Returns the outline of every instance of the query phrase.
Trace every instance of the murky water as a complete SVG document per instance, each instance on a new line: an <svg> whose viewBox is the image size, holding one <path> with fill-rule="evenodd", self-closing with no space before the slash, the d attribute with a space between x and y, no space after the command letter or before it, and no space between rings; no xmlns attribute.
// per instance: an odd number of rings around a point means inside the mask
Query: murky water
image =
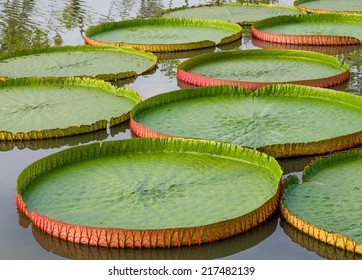
<svg viewBox="0 0 362 280"><path fill-rule="evenodd" d="M76 137L62 139L16 143L0 143L0 259L61 259L65 258L76 259L212 259L216 258L235 259L356 259L361 257L320 243L295 230L285 223L276 215L266 223L246 234L213 244L191 247L155 250L119 250L93 247L71 244L44 234L31 226L26 218L18 213L15 204L15 193L17 177L26 166L38 159L69 147L93 142L128 138L132 137L127 124L113 129ZM215 1L192 0L188 1L156 0L147 1L141 0L49 0L0 0L0 52L4 53L21 49L46 46L75 45L84 45L83 33L85 29L100 22L154 16L165 9L186 5L190 6L210 3ZM179 89L176 77L176 66L185 59L201 53L213 51L209 49L178 54L168 54L162 55L155 73L123 81L114 82L115 86L123 86L137 90L143 99L165 92ZM353 75L349 81L335 88L361 96L362 65L362 46L350 46L352 47L319 48L315 50L334 55L340 60L349 64ZM215 50L263 48L281 48L282 46L265 43L251 38L250 29L244 28L242 41ZM285 174L292 173L300 174L306 164L310 162L312 158L299 158L280 161ZM258 1L267 3L271 2L291 5L294 0L282 0L278 1Z"/></svg>

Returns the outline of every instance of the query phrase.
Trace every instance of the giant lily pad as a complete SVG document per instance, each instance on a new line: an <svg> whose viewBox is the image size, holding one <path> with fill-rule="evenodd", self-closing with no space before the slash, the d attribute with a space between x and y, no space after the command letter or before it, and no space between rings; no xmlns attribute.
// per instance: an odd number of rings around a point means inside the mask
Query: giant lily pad
<svg viewBox="0 0 362 280"><path fill-rule="evenodd" d="M151 18L147 19L140 19L126 20L118 22L110 22L101 24L87 29L85 33L85 40L87 44L96 45L129 46L139 49L155 52L164 52L189 50L205 48L228 43L235 41L241 38L241 27L237 24L213 20L170 18Z"/></svg>
<svg viewBox="0 0 362 280"><path fill-rule="evenodd" d="M0 141L23 140L55 138L85 133L105 129L108 125L113 126L128 120L130 111L136 103L140 102L140 98L135 91L120 88L116 90L110 83L98 80L73 78L62 79L58 78L29 78L25 79L10 79L0 84L0 108L1 112L0 127Z"/></svg>
<svg viewBox="0 0 362 280"><path fill-rule="evenodd" d="M360 44L362 39L362 17L357 15L323 14L299 14L301 15L287 16L279 16L259 21L254 24L252 28L252 36L262 40L279 43L289 44L312 45L347 45Z"/></svg>
<svg viewBox="0 0 362 280"><path fill-rule="evenodd" d="M362 175L362 149L336 154L326 158L319 158L304 170L303 177L303 181L301 185L296 177L289 177L285 183L285 189L282 201L282 213L288 222L300 230L308 234L321 241L340 248L357 253L362 254L362 229L361 225L362 199L362 188L360 183Z"/></svg>
<svg viewBox="0 0 362 280"><path fill-rule="evenodd" d="M111 80L131 77L137 75L150 71L156 67L157 59L155 55L129 48L78 46L67 46L65 47L55 47L21 51L13 53L4 54L0 55L0 79L11 78L42 77L85 77L96 78L106 80Z"/></svg>
<svg viewBox="0 0 362 280"><path fill-rule="evenodd" d="M333 57L319 53L302 51L274 50L262 50L247 50L223 52L210 53L194 57L179 64L178 69L177 76L179 80L192 84L200 86L204 86L222 84L228 84L242 86L249 89L254 90L267 85L274 84L288 83L322 87L327 87L339 84L349 79L350 73L348 65L340 65L339 61Z"/></svg>
<svg viewBox="0 0 362 280"><path fill-rule="evenodd" d="M362 14L362 2L359 0L342 0L344 1L336 0L299 0L295 1L295 5L299 10L310 13L331 13L352 14Z"/></svg>
<svg viewBox="0 0 362 280"><path fill-rule="evenodd" d="M170 92L147 99L134 107L131 112L130 126L134 134L143 137L175 137L198 138L223 141L260 150L278 158L305 155L321 154L337 150L341 150L358 145L362 143L362 97L326 89L294 85L274 85L265 87L253 92L241 87L235 87L228 85L201 87Z"/></svg>
<svg viewBox="0 0 362 280"><path fill-rule="evenodd" d="M30 218L35 226L52 235L72 242L111 247L166 247L207 243L233 236L251 229L267 219L277 208L280 197L282 172L276 160L262 153L226 143L201 140L173 139L131 139L91 144L65 150L42 159L27 167L19 176L17 192L17 207Z"/></svg>
<svg viewBox="0 0 362 280"><path fill-rule="evenodd" d="M214 20L221 20L236 23L242 25L250 25L256 21L275 16L284 15L291 15L300 13L297 8L290 6L277 5L248 3L230 3L226 4L212 4L188 7L180 7L163 11L159 16L165 18L200 18Z"/></svg>

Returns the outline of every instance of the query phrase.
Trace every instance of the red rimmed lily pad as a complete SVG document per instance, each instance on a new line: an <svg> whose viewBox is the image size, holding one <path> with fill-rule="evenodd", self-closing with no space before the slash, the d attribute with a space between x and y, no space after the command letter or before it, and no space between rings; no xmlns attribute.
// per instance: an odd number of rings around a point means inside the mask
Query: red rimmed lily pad
<svg viewBox="0 0 362 280"><path fill-rule="evenodd" d="M275 85L264 87L253 92L244 88L227 85L200 87L164 93L146 100L135 106L131 113L130 127L134 134L141 137L173 137L200 138L223 141L260 150L276 158L289 157L305 155L323 154L356 146L362 144L362 97L326 89L296 85Z"/></svg>
<svg viewBox="0 0 362 280"><path fill-rule="evenodd" d="M262 153L227 143L199 140L154 138L156 139L131 139L91 144L65 150L41 159L27 167L19 176L16 199L18 209L28 217L36 227L49 234L71 242L90 245L121 248L128 247L166 247L209 243L245 232L268 219L277 208L281 193L281 180L282 172L276 160Z"/></svg>
<svg viewBox="0 0 362 280"><path fill-rule="evenodd" d="M177 74L178 79L184 82L199 86L206 86L224 84L240 86L253 90L272 84L297 84L320 87L330 87L341 83L349 79L350 73L348 65L341 65L337 59L331 56L314 52L286 50L242 50L238 51L220 52L205 54L191 58L179 64Z"/></svg>
<svg viewBox="0 0 362 280"><path fill-rule="evenodd" d="M362 14L362 2L359 0L345 0L341 1L331 0L299 0L294 3L296 7L300 10L304 12L313 13L328 13L349 14Z"/></svg>
<svg viewBox="0 0 362 280"><path fill-rule="evenodd" d="M286 16L280 16L267 19L256 22L252 27L252 36L262 40L278 43L304 45L346 45L361 44L362 36L362 17L358 15L328 14L300 14L302 15Z"/></svg>

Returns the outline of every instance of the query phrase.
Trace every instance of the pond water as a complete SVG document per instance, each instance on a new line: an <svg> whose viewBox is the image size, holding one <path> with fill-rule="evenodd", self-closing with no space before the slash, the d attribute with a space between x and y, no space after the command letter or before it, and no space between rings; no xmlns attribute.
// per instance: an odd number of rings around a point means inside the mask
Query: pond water
<svg viewBox="0 0 362 280"><path fill-rule="evenodd" d="M240 236L211 244L191 247L155 250L119 250L76 245L53 238L40 232L29 224L29 220L18 213L15 203L15 193L17 177L26 166L38 159L69 147L94 142L128 138L132 137L128 125L123 125L110 130L63 139L17 143L0 143L0 259L18 260L23 259L277 259L361 259L362 257L322 244L295 230L283 221L278 214L256 229ZM0 5L0 52L4 53L22 49L46 46L77 45L84 44L84 30L93 25L106 21L116 21L138 17L146 18L154 16L165 9L186 5L190 6L215 2L233 2L231 1L204 1L200 0L180 1L153 0L149 1L139 0L52 0L19 0L7 1L1 0ZM176 77L176 66L185 59L204 52L214 51L209 49L178 54L167 54L160 56L158 67L154 73L127 80L114 82L114 86L123 86L136 90L143 99L165 92L179 89ZM350 47L331 47L314 49L334 56L350 65L352 76L349 81L334 88L361 96L362 65L362 46L352 46ZM250 28L244 28L242 39L238 42L215 49L215 51L257 48L279 48L283 47L252 39L250 35ZM301 158L280 160L285 174L295 173L299 175L312 158L305 157ZM292 5L294 0L282 0L278 1L258 1Z"/></svg>

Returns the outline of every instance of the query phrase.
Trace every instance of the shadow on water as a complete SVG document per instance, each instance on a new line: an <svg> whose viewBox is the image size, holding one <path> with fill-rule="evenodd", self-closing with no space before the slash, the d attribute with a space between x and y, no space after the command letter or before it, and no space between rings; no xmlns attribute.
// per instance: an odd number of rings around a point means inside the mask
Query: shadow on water
<svg viewBox="0 0 362 280"><path fill-rule="evenodd" d="M160 63L166 60L185 59L194 57L200 55L216 51L216 50L227 51L236 50L240 48L242 44L241 40L238 40L233 42L215 47L206 48L193 50L189 51L171 52L159 53L155 53Z"/></svg>
<svg viewBox="0 0 362 280"><path fill-rule="evenodd" d="M109 132L106 130L102 130L90 133L83 134L75 136L63 137L51 139L38 140L22 141L0 141L0 151L10 151L16 148L20 150L29 149L34 151L42 149L51 149L65 147L71 147L80 145L85 144L96 141L101 141L106 140L109 136L114 137L120 133L125 133L128 128L129 130L129 122L125 122L117 126L109 128Z"/></svg>
<svg viewBox="0 0 362 280"><path fill-rule="evenodd" d="M325 54L333 55L344 54L350 53L361 48L360 47L359 45L354 45L332 46L321 46L305 45L301 45L283 44L265 41L256 38L252 38L252 44L260 48L267 49L293 50L311 51L324 53Z"/></svg>
<svg viewBox="0 0 362 280"><path fill-rule="evenodd" d="M312 162L316 157L317 156L304 156L302 157L289 158L285 158L277 159L277 160L280 166L283 171L283 174L288 174L296 172L303 172L304 168Z"/></svg>
<svg viewBox="0 0 362 280"><path fill-rule="evenodd" d="M278 215L274 215L266 221L252 230L240 235L220 241L209 244L196 245L190 247L186 246L182 247L149 249L145 248L140 249L138 248L133 249L129 248L125 249L120 249L100 247L90 246L68 242L45 233L33 226L28 218L18 211L19 217L19 223L21 227L26 228L32 225L32 232L35 239L42 248L59 256L71 259L94 260L111 260L115 259L126 260L193 260L216 259L221 258L235 254L253 247L266 239L275 232L278 222Z"/></svg>
<svg viewBox="0 0 362 280"><path fill-rule="evenodd" d="M292 241L300 245L310 251L314 252L323 258L327 259L336 260L362 260L362 255L352 253L332 246L322 242L304 233L292 226L283 219L281 219L280 224L285 233L292 239Z"/></svg>

